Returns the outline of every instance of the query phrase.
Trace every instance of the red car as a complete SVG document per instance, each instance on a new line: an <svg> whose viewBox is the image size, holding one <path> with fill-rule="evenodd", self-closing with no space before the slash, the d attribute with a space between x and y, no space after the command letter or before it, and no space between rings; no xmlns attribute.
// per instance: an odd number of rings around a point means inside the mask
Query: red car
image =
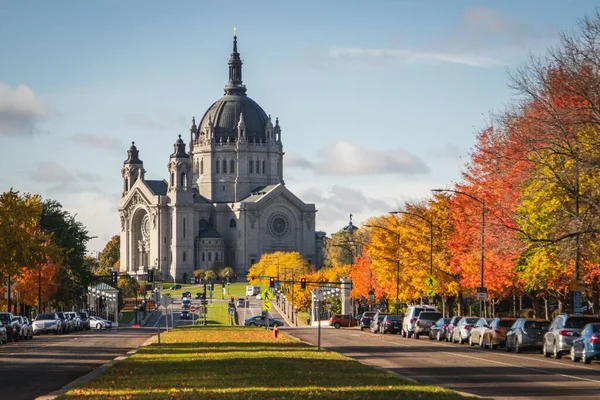
<svg viewBox="0 0 600 400"><path fill-rule="evenodd" d="M358 326L358 319L355 318L350 315L337 314L333 314L335 315L332 315L329 321L329 326L333 326L334 328L338 329L341 327L345 327Z"/></svg>

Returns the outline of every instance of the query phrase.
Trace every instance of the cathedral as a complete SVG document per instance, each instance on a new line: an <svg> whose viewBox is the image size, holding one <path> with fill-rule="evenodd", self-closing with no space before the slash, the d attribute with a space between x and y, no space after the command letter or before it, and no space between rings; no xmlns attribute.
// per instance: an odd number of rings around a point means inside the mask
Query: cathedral
<svg viewBox="0 0 600 400"><path fill-rule="evenodd" d="M120 272L143 278L151 268L156 278L186 282L193 277L193 270L232 267L237 274L245 275L252 264L258 261L264 253L279 251L297 251L318 268L322 262L322 235L315 232L315 205L305 203L285 187L283 176L283 159L282 130L278 120L273 121L257 103L248 97L242 79L242 62L237 49L237 36L234 35L232 52L228 61L229 79L224 89L224 96L211 105L197 124L193 117L190 128L188 149L180 134L167 161L167 180L146 180L144 166L134 141L128 151L128 157L122 168L122 195L119 208L120 224Z"/></svg>

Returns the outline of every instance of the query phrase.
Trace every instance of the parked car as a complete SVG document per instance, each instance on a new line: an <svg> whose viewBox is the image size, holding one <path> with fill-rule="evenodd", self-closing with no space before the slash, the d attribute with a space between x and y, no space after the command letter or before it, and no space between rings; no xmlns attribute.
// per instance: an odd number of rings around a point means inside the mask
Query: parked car
<svg viewBox="0 0 600 400"><path fill-rule="evenodd" d="M89 320L89 316L87 312L78 312L78 315L81 321L82 327L83 329L88 330L90 329Z"/></svg>
<svg viewBox="0 0 600 400"><path fill-rule="evenodd" d="M359 320L359 326L361 331L363 331L363 329L368 328L370 329L370 325L373 317L375 314L375 312L363 312Z"/></svg>
<svg viewBox="0 0 600 400"><path fill-rule="evenodd" d="M103 319L96 316L89 316L89 323L90 329L101 329L105 328L105 322Z"/></svg>
<svg viewBox="0 0 600 400"><path fill-rule="evenodd" d="M33 331L34 335L46 333L53 333L57 335L62 333L63 326L62 322L56 313L44 313L37 315L33 323Z"/></svg>
<svg viewBox="0 0 600 400"><path fill-rule="evenodd" d="M261 316L262 315L258 315L247 319L244 321L244 325L247 326L254 326L263 327L267 324L265 317ZM283 326L283 322L270 317L269 316L268 321L269 327L273 327L276 326L278 327Z"/></svg>
<svg viewBox="0 0 600 400"><path fill-rule="evenodd" d="M191 318L190 311L186 310L182 310L180 314L180 319L182 320L187 319L185 320L190 320Z"/></svg>
<svg viewBox="0 0 600 400"><path fill-rule="evenodd" d="M6 344L8 343L8 339L7 330L6 328L0 320L0 344Z"/></svg>
<svg viewBox="0 0 600 400"><path fill-rule="evenodd" d="M186 299L182 301L182 307L188 309L186 308L191 308L191 300L187 299Z"/></svg>
<svg viewBox="0 0 600 400"><path fill-rule="evenodd" d="M373 317L371 321L370 327L370 331L373 333L379 333L380 331L380 325L388 314L379 314L378 316L377 312Z"/></svg>
<svg viewBox="0 0 600 400"><path fill-rule="evenodd" d="M19 322L12 313L6 312L0 312L0 320L5 327L7 331L8 340L13 341L18 341L20 336L20 331L21 327Z"/></svg>
<svg viewBox="0 0 600 400"><path fill-rule="evenodd" d="M493 350L494 348L505 346L507 333L516 320L515 318L505 317L498 317L493 319L487 332L486 331L483 338L482 347L484 348L488 347Z"/></svg>
<svg viewBox="0 0 600 400"><path fill-rule="evenodd" d="M68 320L71 327L72 331L78 331L82 330L81 321L78 316L77 313L73 312L64 312L64 314L67 319Z"/></svg>
<svg viewBox="0 0 600 400"><path fill-rule="evenodd" d="M452 317L446 329L445 340L448 342L452 340L453 334L455 328L458 323L465 316L456 316Z"/></svg>
<svg viewBox="0 0 600 400"><path fill-rule="evenodd" d="M403 319L401 330L401 336L410 338L414 331L414 327L419 315L422 311L438 311L435 307L426 305L420 306L409 306Z"/></svg>
<svg viewBox="0 0 600 400"><path fill-rule="evenodd" d="M462 344L468 341L470 336L470 332L474 325L478 323L479 317L462 317L459 321L453 331L452 342L456 342Z"/></svg>
<svg viewBox="0 0 600 400"><path fill-rule="evenodd" d="M56 312L56 314L59 318L61 322L62 328L61 333L69 333L72 331L72 327L73 327L72 323L63 312Z"/></svg>
<svg viewBox="0 0 600 400"><path fill-rule="evenodd" d="M181 285L179 284L174 284L171 288L171 290L176 290L181 289Z"/></svg>
<svg viewBox="0 0 600 400"><path fill-rule="evenodd" d="M575 337L579 337L582 330L586 324L600 322L600 318L592 316L582 316L561 314L555 318L549 328L548 332L544 335L544 339L542 353L545 357L549 357L553 354L555 359L560 359L564 353L569 353Z"/></svg>
<svg viewBox="0 0 600 400"><path fill-rule="evenodd" d="M543 338L550 325L550 321L539 319L518 318L513 324L506 335L506 351L509 352L514 349L515 352L519 353L524 349L529 348L541 350L543 345Z"/></svg>
<svg viewBox="0 0 600 400"><path fill-rule="evenodd" d="M187 291L182 293L181 298L182 300L186 298L189 299L191 298L191 292Z"/></svg>
<svg viewBox="0 0 600 400"><path fill-rule="evenodd" d="M112 329L113 322L110 320L105 319L101 318L99 318L103 323L105 328L108 329Z"/></svg>
<svg viewBox="0 0 600 400"><path fill-rule="evenodd" d="M421 334L429 334L432 325L438 320L442 318L442 314L437 311L423 310L419 315L414 325L413 331L415 339L419 339Z"/></svg>
<svg viewBox="0 0 600 400"><path fill-rule="evenodd" d="M445 338L446 334L451 318L440 318L432 325L428 335L430 340L437 339L439 342Z"/></svg>
<svg viewBox="0 0 600 400"><path fill-rule="evenodd" d="M590 364L593 359L600 359L600 323L590 323L585 325L581 332L580 337L574 340L570 352L571 358L574 363L581 359L585 364Z"/></svg>
<svg viewBox="0 0 600 400"><path fill-rule="evenodd" d="M401 330L402 318L400 315L386 315L380 325L380 333L384 334L389 333L400 333Z"/></svg>
<svg viewBox="0 0 600 400"><path fill-rule="evenodd" d="M332 326L337 329L341 327L349 327L358 325L358 320L350 315L348 314L333 314L329 321L329 326Z"/></svg>
<svg viewBox="0 0 600 400"><path fill-rule="evenodd" d="M484 340L483 340L488 331L489 331L492 320L491 318L480 318L471 330L468 341L469 345L473 346L477 344L483 347Z"/></svg>
<svg viewBox="0 0 600 400"><path fill-rule="evenodd" d="M29 321L26 317L20 316L16 316L15 318L19 321L20 325L20 331L19 335L21 340L32 339L33 339L33 329Z"/></svg>

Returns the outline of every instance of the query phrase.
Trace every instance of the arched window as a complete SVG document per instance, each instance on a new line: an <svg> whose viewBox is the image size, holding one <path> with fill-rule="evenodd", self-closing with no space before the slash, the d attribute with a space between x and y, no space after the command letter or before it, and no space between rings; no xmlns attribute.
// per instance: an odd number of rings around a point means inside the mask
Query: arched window
<svg viewBox="0 0 600 400"><path fill-rule="evenodd" d="M219 261L219 253L217 252L215 252L215 261Z"/></svg>
<svg viewBox="0 0 600 400"><path fill-rule="evenodd" d="M220 161L218 160L216 160L216 173L220 173Z"/></svg>
<svg viewBox="0 0 600 400"><path fill-rule="evenodd" d="M262 162L262 173L265 174L266 172L266 163L264 159Z"/></svg>
<svg viewBox="0 0 600 400"><path fill-rule="evenodd" d="M187 260L187 253L185 252L183 252L182 258L184 262Z"/></svg>
<svg viewBox="0 0 600 400"><path fill-rule="evenodd" d="M125 191L128 191L129 189L129 180L130 179L126 178L125 183Z"/></svg>
<svg viewBox="0 0 600 400"><path fill-rule="evenodd" d="M233 159L231 160L230 161L230 173L235 173L235 164Z"/></svg>
<svg viewBox="0 0 600 400"><path fill-rule="evenodd" d="M182 227L183 238L187 237L186 236L186 220L187 219L183 218L183 229Z"/></svg>
<svg viewBox="0 0 600 400"><path fill-rule="evenodd" d="M232 218L230 221L229 227L231 228L235 228L236 227L236 223L235 219Z"/></svg>
<svg viewBox="0 0 600 400"><path fill-rule="evenodd" d="M182 187L186 187L186 173L184 172L182 172L180 178L180 186Z"/></svg>
<svg viewBox="0 0 600 400"><path fill-rule="evenodd" d="M227 164L226 160L223 160L222 163L222 167L223 173L227 173Z"/></svg>
<svg viewBox="0 0 600 400"><path fill-rule="evenodd" d="M201 159L200 162L200 174L203 174L204 172L204 166L203 159Z"/></svg>
<svg viewBox="0 0 600 400"><path fill-rule="evenodd" d="M205 252L202 252L202 260L204 263L205 259Z"/></svg>
<svg viewBox="0 0 600 400"><path fill-rule="evenodd" d="M258 160L256 160L256 173L259 174L260 172L260 161Z"/></svg>
<svg viewBox="0 0 600 400"><path fill-rule="evenodd" d="M212 252L208 252L208 261L212 261Z"/></svg>
<svg viewBox="0 0 600 400"><path fill-rule="evenodd" d="M173 173L171 173L171 178L170 182L171 186L174 186L175 178L175 174Z"/></svg>
<svg viewBox="0 0 600 400"><path fill-rule="evenodd" d="M250 160L249 163L249 173L253 173L253 165L254 165L252 160Z"/></svg>

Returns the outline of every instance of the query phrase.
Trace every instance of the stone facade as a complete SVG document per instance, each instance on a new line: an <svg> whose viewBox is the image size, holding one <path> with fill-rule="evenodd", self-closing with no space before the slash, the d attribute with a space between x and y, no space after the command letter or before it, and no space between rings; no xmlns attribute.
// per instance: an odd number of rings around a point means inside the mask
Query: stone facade
<svg viewBox="0 0 600 400"><path fill-rule="evenodd" d="M192 277L194 269L229 266L242 275L265 253L277 251L298 251L310 262L320 268L322 235L315 235L315 205L304 203L286 188L283 179L283 147L279 122L272 123L271 117L246 95L246 89L241 80L241 60L237 51L237 38L234 36L234 46L229 62L229 81L225 88L225 95L211 106L198 125L192 118L189 153L180 135L167 164L168 180L146 180L142 161L133 141L122 169L123 186L119 211L121 226L121 272L141 276L153 267L162 279L183 281Z"/></svg>

